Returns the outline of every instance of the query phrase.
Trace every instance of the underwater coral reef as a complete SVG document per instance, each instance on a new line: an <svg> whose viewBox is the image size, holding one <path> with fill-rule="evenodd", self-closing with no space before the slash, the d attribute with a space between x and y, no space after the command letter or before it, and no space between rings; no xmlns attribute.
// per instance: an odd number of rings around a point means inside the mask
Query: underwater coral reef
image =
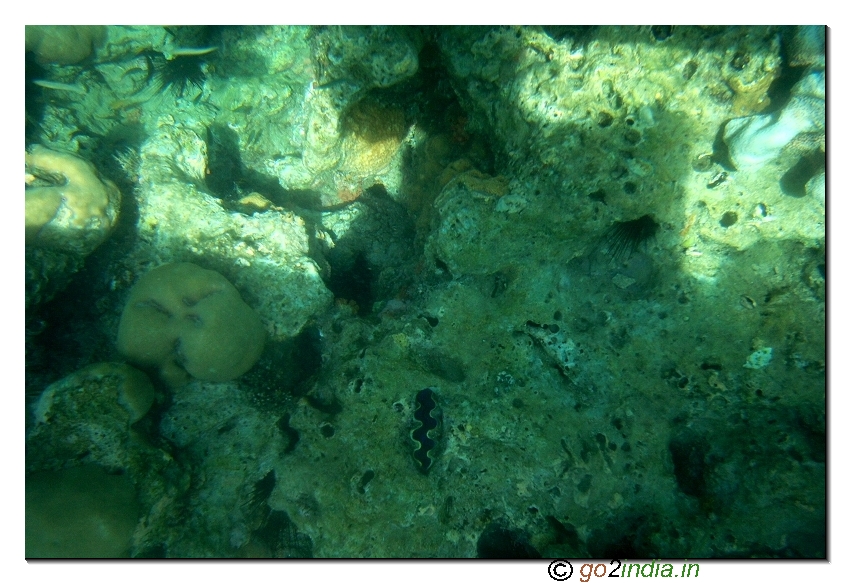
<svg viewBox="0 0 850 583"><path fill-rule="evenodd" d="M247 558L364 557L824 558L826 554L825 157L825 28L812 26L174 26L41 27L27 27L26 222L27 557Z"/></svg>

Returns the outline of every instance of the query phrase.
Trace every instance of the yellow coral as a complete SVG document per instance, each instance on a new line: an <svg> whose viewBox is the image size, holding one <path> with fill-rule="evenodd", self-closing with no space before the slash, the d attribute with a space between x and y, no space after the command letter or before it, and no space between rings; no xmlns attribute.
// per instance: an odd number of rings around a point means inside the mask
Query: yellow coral
<svg viewBox="0 0 850 583"><path fill-rule="evenodd" d="M748 115L760 112L766 108L770 103L768 91L772 83L779 75L779 69L773 69L764 72L762 76L747 82L736 76L730 76L727 82L734 93L732 108L733 114L737 116Z"/></svg>
<svg viewBox="0 0 850 583"><path fill-rule="evenodd" d="M481 192L500 197L508 193L509 189L509 183L507 179L501 175L494 177L481 172L471 166L473 165L466 159L461 159L454 162L447 167L439 177L438 182L440 189L444 188L449 182L456 179L473 191Z"/></svg>
<svg viewBox="0 0 850 583"><path fill-rule="evenodd" d="M401 146L406 130L404 115L401 110L384 106L368 101L363 101L356 104L348 111L343 121L343 147L345 154L344 172L360 176L366 176L378 173L389 165Z"/></svg>
<svg viewBox="0 0 850 583"><path fill-rule="evenodd" d="M25 29L25 36L26 50L34 52L40 63L73 64L78 63L86 58L93 52L94 48L102 43L106 34L106 27L97 25L27 25Z"/></svg>
<svg viewBox="0 0 850 583"><path fill-rule="evenodd" d="M120 202L120 191L111 181L100 179L94 166L89 162L72 154L53 150L36 144L26 155L27 181L25 209L26 213L26 243L40 246L58 248L86 255L107 238L117 221Z"/></svg>
<svg viewBox="0 0 850 583"><path fill-rule="evenodd" d="M171 386L183 385L191 377L202 380L221 382L235 379L250 369L261 355L265 341L265 331L258 316L241 298L237 289L218 273L187 262L162 265L145 274L132 289L120 321L117 341L119 351L136 364L158 368L164 380Z"/></svg>

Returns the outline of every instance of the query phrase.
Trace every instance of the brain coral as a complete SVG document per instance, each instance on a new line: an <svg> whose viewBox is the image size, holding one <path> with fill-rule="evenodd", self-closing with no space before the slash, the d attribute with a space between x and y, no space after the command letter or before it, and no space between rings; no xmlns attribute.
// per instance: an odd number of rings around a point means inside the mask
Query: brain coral
<svg viewBox="0 0 850 583"><path fill-rule="evenodd" d="M368 176L376 173L388 166L400 148L406 133L404 114L400 109L385 107L373 102L361 101L351 107L342 121L344 139L343 146L345 153L344 171L359 176Z"/></svg>
<svg viewBox="0 0 850 583"><path fill-rule="evenodd" d="M121 198L120 191L111 181L99 178L96 168L89 162L71 153L53 150L36 144L26 153L27 183L25 203L26 219L26 243L74 253L83 256L88 254L108 237L117 222Z"/></svg>
<svg viewBox="0 0 850 583"><path fill-rule="evenodd" d="M174 263L157 267L141 277L131 291L120 321L117 342L119 351L135 364L159 368L164 381L173 387L188 382L189 376L202 380L220 382L235 379L251 368L262 353L265 341L265 330L257 314L241 298L236 288L219 273L188 263Z"/></svg>

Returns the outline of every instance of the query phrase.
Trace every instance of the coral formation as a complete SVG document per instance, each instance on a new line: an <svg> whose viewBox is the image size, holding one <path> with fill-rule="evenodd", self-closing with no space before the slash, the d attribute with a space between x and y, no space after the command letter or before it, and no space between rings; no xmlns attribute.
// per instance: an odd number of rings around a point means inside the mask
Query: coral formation
<svg viewBox="0 0 850 583"><path fill-rule="evenodd" d="M51 472L35 472L26 476L26 511L25 552L27 558L118 558L129 557L132 536L139 518L140 510L133 484L127 475L110 475L99 466L87 465Z"/></svg>
<svg viewBox="0 0 850 583"><path fill-rule="evenodd" d="M261 355L265 341L265 331L257 314L243 301L235 287L220 274L189 263L174 263L158 267L143 275L130 292L119 326L117 343L119 351L137 365L157 368L168 385L178 386L188 381L190 376L197 379L217 382L235 379L250 369Z"/></svg>
<svg viewBox="0 0 850 583"><path fill-rule="evenodd" d="M794 96L778 116L760 115L733 119L726 125L724 136L733 163L739 168L757 168L778 157L783 148L789 144L801 133L823 133L825 129L825 75L823 71L812 71L797 84L792 92Z"/></svg>
<svg viewBox="0 0 850 583"><path fill-rule="evenodd" d="M34 416L39 423L47 423L52 415L52 407L57 398L57 392L70 391L81 394L88 393L85 399L89 401L104 398L112 400L122 406L129 416L129 425L139 421L148 411L154 403L154 388L146 374L128 365L119 363L97 363L88 366L64 378L61 382L53 384L44 391L34 407Z"/></svg>
<svg viewBox="0 0 850 583"><path fill-rule="evenodd" d="M246 169L273 176L285 190L301 190L314 206L331 207L354 199L365 189L380 182L393 194L402 181L398 152L404 133L404 117L399 110L385 105L375 106L373 90L389 88L416 74L419 66L416 35L401 27L344 27L267 27L256 31L252 39L225 30L229 48L237 57L233 62L256 63L258 68L246 72L238 90L233 85L216 91L214 80L208 83L212 90L212 100L223 113L218 119L234 129L242 146L241 157Z"/></svg>
<svg viewBox="0 0 850 583"><path fill-rule="evenodd" d="M141 467L150 468L162 466L162 455L141 440L136 439L135 424L143 418L154 402L154 389L146 375L126 364L114 363L97 363L70 374L46 387L39 398L32 406L31 426L27 435L27 470L32 471L57 469L66 466L69 461L83 458L111 469L122 470Z"/></svg>
<svg viewBox="0 0 850 583"><path fill-rule="evenodd" d="M426 248L428 252L446 264L453 275L494 272L523 254L521 250L510 245L511 238L504 235L518 223L509 219L517 211L527 208L527 200L518 200L510 194L508 181L502 177L491 177L472 169L456 174L438 195L433 205L435 226L432 230ZM445 174L451 176L454 170L450 167ZM462 168L465 164L454 165Z"/></svg>
<svg viewBox="0 0 850 583"><path fill-rule="evenodd" d="M70 374L48 386L32 407L33 416L26 436L27 504L27 556L68 556L107 557L128 556L132 534L141 509L145 509L147 529L167 519L166 504L183 486L167 477L173 462L168 453L152 445L150 440L142 437L151 425L151 417L144 417L154 402L154 389L146 374L128 365L117 363L97 363ZM74 467L82 462L88 465L82 468Z"/></svg>
<svg viewBox="0 0 850 583"><path fill-rule="evenodd" d="M210 193L204 181L208 164L207 147L201 136L207 131L194 116L178 112L161 116L141 150L140 179L134 193L139 207L138 234L157 252L152 256L144 254L136 259L141 262L191 261L198 257L238 267L227 275L241 291L256 299L252 305L266 325L272 339L280 340L297 334L311 316L331 303L331 294L323 284L317 264L310 256L310 237L305 220L290 210L272 209L249 215L224 209L221 200ZM272 195L261 183L259 192L266 196Z"/></svg>
<svg viewBox="0 0 850 583"><path fill-rule="evenodd" d="M121 197L118 188L111 181L100 178L94 166L89 162L73 154L59 151L35 144L26 155L27 176L26 201L26 244L58 249L78 255L87 255L108 237L117 222Z"/></svg>
<svg viewBox="0 0 850 583"><path fill-rule="evenodd" d="M723 148L722 129L728 120L768 112L768 125L822 106L823 35L813 28L731 26L245 27L111 27L96 67L50 67L51 80L84 87L45 108L41 140L106 159L115 149L99 137L124 121L141 127L126 185L139 217L87 262L71 293L34 311L28 323L28 388L32 393L82 363L111 358L119 316L119 348L133 361L157 369L172 386L201 377L159 397L162 405L138 420L119 401L119 372L71 374L44 393L26 444L29 475L87 462L127 474L137 488L144 517L136 526L129 554L140 557L684 556L695 557L821 557L825 555L825 144L823 129L802 131L765 164L734 169ZM156 86L150 51L182 60L180 45L219 47L196 100L138 88ZM240 378L208 369L233 355L217 345L256 327L270 333L262 358ZM49 220L63 203L46 195L41 220Z"/></svg>
<svg viewBox="0 0 850 583"><path fill-rule="evenodd" d="M74 64L81 62L90 55L103 41L106 35L106 27L98 25L26 25L25 30L26 50L34 52L37 58L41 63Z"/></svg>

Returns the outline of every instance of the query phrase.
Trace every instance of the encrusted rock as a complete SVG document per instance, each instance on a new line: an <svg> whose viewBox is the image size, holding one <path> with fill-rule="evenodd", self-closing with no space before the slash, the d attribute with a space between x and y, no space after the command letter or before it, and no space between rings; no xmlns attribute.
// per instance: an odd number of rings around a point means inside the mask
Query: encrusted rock
<svg viewBox="0 0 850 583"><path fill-rule="evenodd" d="M311 257L306 221L289 211L271 209L250 215L225 210L221 200L212 195L201 181L206 169L206 146L198 134L202 129L190 118L175 123L161 123L155 134L143 145L137 198L139 202L139 233L156 253L154 260L158 263L178 261L195 261L216 269L239 288L261 316L271 337L278 339L296 334L311 315L327 306L331 298L319 274L319 268ZM148 261L147 252L147 247L139 252Z"/></svg>
<svg viewBox="0 0 850 583"><path fill-rule="evenodd" d="M128 467L139 446L130 439L129 427L145 415L154 402L154 389L146 375L129 365L116 363L97 363L79 370L48 386L33 406L34 425L27 438L32 447L27 460L28 467L45 468L87 455L101 464L114 468Z"/></svg>

